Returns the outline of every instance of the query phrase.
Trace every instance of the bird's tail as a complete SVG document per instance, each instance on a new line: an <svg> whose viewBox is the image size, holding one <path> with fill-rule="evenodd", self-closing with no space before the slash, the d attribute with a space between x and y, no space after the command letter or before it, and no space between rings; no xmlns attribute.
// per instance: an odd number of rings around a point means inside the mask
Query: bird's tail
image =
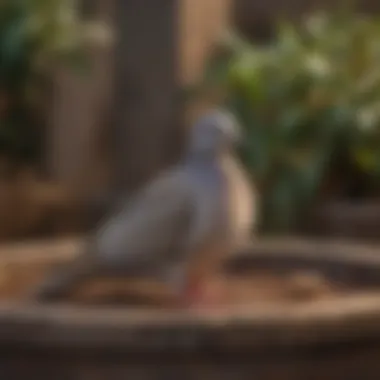
<svg viewBox="0 0 380 380"><path fill-rule="evenodd" d="M48 278L33 291L32 298L38 301L50 301L62 299L68 295L73 289L89 277L93 275L94 271L94 267L84 257L81 257L72 262L60 267L51 274L50 274Z"/></svg>

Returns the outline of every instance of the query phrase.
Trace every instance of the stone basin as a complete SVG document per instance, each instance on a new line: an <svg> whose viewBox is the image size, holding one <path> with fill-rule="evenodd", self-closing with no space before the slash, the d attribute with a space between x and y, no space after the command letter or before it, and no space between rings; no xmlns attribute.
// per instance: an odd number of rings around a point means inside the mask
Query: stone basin
<svg viewBox="0 0 380 380"><path fill-rule="evenodd" d="M69 260L74 257L82 242L78 240L0 247L0 371L4 379L41 378L46 375L54 379L176 379L180 377L188 379L269 379L273 380L338 379L378 379L380 372L380 251L376 246L356 245L352 243L282 239L284 240L256 241L226 262L225 273L218 280L224 287L227 302L219 307L200 310L178 310L157 302L153 304L130 302L125 294L124 303L104 303L105 294L86 294L86 290L71 300L55 304L38 304L26 298L27 291L55 263ZM131 293L143 285L125 283L117 287L128 288Z"/></svg>

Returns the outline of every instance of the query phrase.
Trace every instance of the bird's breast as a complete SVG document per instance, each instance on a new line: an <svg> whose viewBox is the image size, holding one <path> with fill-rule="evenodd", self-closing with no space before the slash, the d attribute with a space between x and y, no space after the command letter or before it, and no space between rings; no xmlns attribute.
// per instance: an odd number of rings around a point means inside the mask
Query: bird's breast
<svg viewBox="0 0 380 380"><path fill-rule="evenodd" d="M233 157L229 156L223 156L221 159L221 165L224 176L226 180L227 192L227 210L229 218L230 230L233 239L239 243L244 241L249 238L255 217L255 206L253 189L248 179L245 174L243 169Z"/></svg>

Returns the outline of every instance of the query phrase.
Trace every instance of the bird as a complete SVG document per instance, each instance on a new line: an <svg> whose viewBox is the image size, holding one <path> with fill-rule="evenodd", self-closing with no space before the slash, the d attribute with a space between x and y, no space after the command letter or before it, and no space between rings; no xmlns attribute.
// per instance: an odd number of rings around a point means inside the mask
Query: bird
<svg viewBox="0 0 380 380"><path fill-rule="evenodd" d="M251 182L235 154L235 149L242 140L241 127L231 112L217 108L202 114L190 128L184 155L178 163L160 172L139 191L133 196L120 202L119 209L103 219L88 240L87 248L82 254L46 279L34 293L38 300L55 300L63 298L70 290L92 276L103 275L133 277L146 276L159 279L168 285L178 297L179 302L189 305L201 302L208 276L220 270L226 259L249 240L254 230L256 217L256 196Z"/></svg>

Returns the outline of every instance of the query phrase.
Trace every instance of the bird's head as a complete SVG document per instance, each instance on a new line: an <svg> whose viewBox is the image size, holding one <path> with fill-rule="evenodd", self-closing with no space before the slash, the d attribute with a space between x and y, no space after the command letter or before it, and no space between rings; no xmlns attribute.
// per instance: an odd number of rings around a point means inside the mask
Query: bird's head
<svg viewBox="0 0 380 380"><path fill-rule="evenodd" d="M241 132L239 124L233 115L225 111L215 110L202 116L198 120L193 126L190 132L190 151L196 154L216 154L233 149L235 147L241 142Z"/></svg>

